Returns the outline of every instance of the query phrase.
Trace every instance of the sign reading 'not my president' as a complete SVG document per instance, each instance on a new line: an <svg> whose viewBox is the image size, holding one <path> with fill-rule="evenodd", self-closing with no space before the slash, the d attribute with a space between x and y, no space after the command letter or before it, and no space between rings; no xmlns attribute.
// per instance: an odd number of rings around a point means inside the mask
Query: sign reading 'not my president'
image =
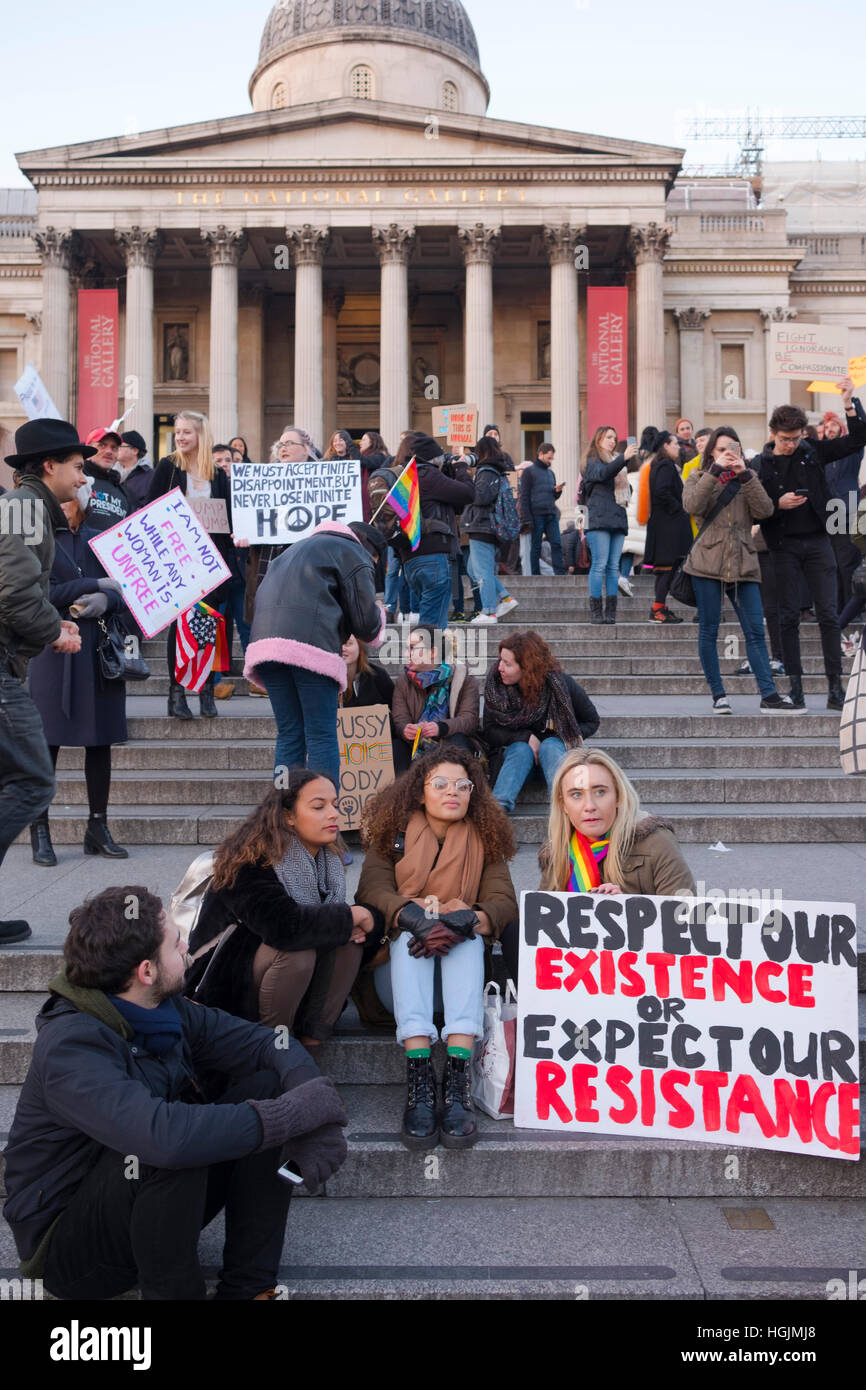
<svg viewBox="0 0 866 1390"><path fill-rule="evenodd" d="M784 901L760 906L748 900L538 892L522 894L515 1117L517 1127L696 1140L855 1160L859 1154L856 908L849 904Z"/></svg>

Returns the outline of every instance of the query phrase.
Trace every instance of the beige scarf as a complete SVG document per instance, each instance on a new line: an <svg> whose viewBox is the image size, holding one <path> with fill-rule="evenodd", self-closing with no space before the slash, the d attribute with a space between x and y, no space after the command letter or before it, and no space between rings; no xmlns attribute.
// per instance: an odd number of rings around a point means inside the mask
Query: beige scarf
<svg viewBox="0 0 866 1390"><path fill-rule="evenodd" d="M395 878L398 892L407 898L422 899L434 897L444 904L458 898L470 907L477 901L484 865L484 853L481 840L472 822L466 819L451 825L441 846L424 813L420 810L413 813L406 829L404 856L396 863Z"/></svg>

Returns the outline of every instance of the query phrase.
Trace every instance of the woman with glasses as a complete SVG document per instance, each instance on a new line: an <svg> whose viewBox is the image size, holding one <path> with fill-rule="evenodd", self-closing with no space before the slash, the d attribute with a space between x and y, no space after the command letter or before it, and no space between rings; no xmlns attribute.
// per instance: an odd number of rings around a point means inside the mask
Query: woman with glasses
<svg viewBox="0 0 866 1390"><path fill-rule="evenodd" d="M398 1039L407 1056L407 1098L401 1137L407 1149L432 1149L440 1138L446 1148L466 1148L477 1142L478 1131L470 1089L470 1062L474 1040L483 1033L484 942L492 944L519 914L508 862L516 850L506 816L493 800L477 760L462 750L446 746L417 760L404 777L378 793L366 806L361 837L368 848L358 888L358 899L382 913L390 943L390 972ZM442 1094L437 1094L431 1062L431 1045L438 1036L433 1022L435 977L440 975L447 1057Z"/></svg>
<svg viewBox="0 0 866 1390"><path fill-rule="evenodd" d="M404 768L411 758L423 755L446 741L470 752L477 752L480 746L474 737L480 729L479 709L480 692L477 680L469 674L466 664L455 659L456 645L453 632L449 629L442 633L442 653L434 652L429 629L416 627L409 634L409 662L395 682L392 711L397 735L405 750Z"/></svg>

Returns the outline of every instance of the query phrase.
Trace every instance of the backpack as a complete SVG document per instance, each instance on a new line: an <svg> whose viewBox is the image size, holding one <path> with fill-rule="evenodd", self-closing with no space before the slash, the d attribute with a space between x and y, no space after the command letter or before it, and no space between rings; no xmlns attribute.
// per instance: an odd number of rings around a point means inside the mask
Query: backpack
<svg viewBox="0 0 866 1390"><path fill-rule="evenodd" d="M390 505L381 506L385 498L397 481L399 475L396 469L389 466L382 466L371 473L367 481L367 494L371 509L371 516L375 515L374 526L384 537L389 542L399 527L399 519Z"/></svg>
<svg viewBox="0 0 866 1390"><path fill-rule="evenodd" d="M198 920L203 900L212 880L214 869L214 851L206 851L193 860L170 899L169 913L175 923L179 928L184 939L188 942Z"/></svg>
<svg viewBox="0 0 866 1390"><path fill-rule="evenodd" d="M491 514L495 534L501 543L508 543L514 540L520 533L520 523L517 506L512 489L506 477L502 475L498 495Z"/></svg>

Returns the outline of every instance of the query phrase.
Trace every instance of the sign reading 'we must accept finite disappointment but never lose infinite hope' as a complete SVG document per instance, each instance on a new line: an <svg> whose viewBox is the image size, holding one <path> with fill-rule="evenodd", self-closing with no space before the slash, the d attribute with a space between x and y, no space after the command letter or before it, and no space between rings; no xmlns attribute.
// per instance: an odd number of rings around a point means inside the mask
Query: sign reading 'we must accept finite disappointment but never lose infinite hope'
<svg viewBox="0 0 866 1390"><path fill-rule="evenodd" d="M288 544L305 538L323 521L346 523L363 520L360 462L352 459L322 459L297 462L253 463L234 463L231 470L233 535L252 544Z"/></svg>
<svg viewBox="0 0 866 1390"><path fill-rule="evenodd" d="M522 893L515 1115L517 1127L692 1140L856 1160L859 1154L856 908L844 903L784 902L757 904L748 900L538 892Z"/></svg>

